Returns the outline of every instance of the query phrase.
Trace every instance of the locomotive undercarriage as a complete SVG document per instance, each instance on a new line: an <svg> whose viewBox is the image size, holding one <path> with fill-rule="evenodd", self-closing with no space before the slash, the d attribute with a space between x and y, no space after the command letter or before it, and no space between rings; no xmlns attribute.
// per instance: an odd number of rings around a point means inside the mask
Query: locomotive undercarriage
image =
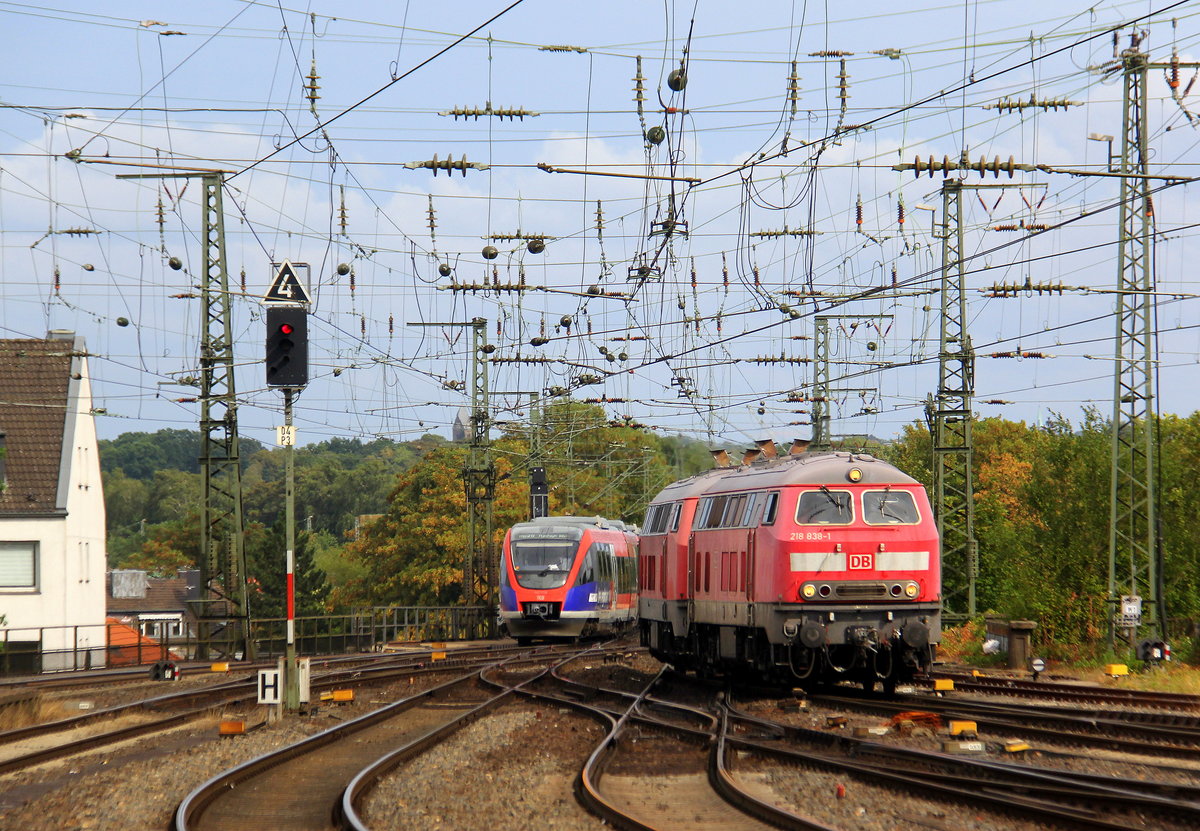
<svg viewBox="0 0 1200 831"><path fill-rule="evenodd" d="M682 618L663 605L663 620L641 619L642 641L658 659L707 675L747 673L779 683L809 687L841 681L858 682L868 691L881 684L888 695L898 686L927 671L932 662L940 630L940 611L936 604L915 604L900 610L853 606L830 607L765 605L751 610L744 603L740 614L723 616L739 618L733 626L689 619L681 603Z"/></svg>

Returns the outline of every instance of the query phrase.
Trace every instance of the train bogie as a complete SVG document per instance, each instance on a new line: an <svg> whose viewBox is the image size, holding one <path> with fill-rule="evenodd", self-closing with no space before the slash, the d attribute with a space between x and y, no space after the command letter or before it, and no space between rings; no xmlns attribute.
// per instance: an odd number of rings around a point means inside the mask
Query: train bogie
<svg viewBox="0 0 1200 831"><path fill-rule="evenodd" d="M637 534L623 523L595 517L542 517L513 526L506 534L500 564L500 627L523 643L535 639L574 639L592 634L619 631L635 623L637 611Z"/></svg>
<svg viewBox="0 0 1200 831"><path fill-rule="evenodd" d="M643 643L662 659L704 671L749 670L787 681L814 682L846 678L890 687L927 667L940 632L940 547L928 500L921 485L889 464L868 456L843 453L801 453L747 465L720 469L669 486L652 501L643 530L641 625Z"/></svg>

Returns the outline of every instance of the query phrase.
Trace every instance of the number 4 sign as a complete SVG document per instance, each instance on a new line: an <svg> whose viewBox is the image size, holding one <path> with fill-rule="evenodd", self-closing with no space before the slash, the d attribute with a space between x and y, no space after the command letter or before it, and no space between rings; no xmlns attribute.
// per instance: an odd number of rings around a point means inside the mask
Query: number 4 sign
<svg viewBox="0 0 1200 831"><path fill-rule="evenodd" d="M286 304L309 304L311 300L300 275L302 273L307 277L309 266L305 263L293 263L286 260L277 266L275 276L271 286L263 298L264 302Z"/></svg>

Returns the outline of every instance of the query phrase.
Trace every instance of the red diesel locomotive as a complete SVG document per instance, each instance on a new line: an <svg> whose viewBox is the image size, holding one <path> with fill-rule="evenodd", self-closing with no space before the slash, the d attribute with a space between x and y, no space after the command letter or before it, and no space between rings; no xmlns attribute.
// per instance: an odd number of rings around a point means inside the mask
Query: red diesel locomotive
<svg viewBox="0 0 1200 831"><path fill-rule="evenodd" d="M922 485L886 462L864 454L806 451L799 441L787 456L775 456L773 443L762 442L763 452L750 451L741 465L720 467L667 486L650 503L640 542L640 628L642 641L658 659L706 673L744 669L778 681L806 684L840 680L855 680L869 690L879 681L887 691L929 667L940 632L940 544L930 505Z"/></svg>

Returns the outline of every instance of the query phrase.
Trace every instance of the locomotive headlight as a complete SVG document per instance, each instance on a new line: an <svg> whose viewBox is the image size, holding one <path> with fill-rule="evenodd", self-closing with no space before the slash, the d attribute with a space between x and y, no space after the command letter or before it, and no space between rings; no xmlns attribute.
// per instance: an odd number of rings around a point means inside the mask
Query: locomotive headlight
<svg viewBox="0 0 1200 831"><path fill-rule="evenodd" d="M816 588L812 583L807 583L802 586L801 592L804 599L812 599L816 593Z"/></svg>
<svg viewBox="0 0 1200 831"><path fill-rule="evenodd" d="M863 473L860 468L851 468L847 474L847 478L850 482L855 483L859 482L862 479Z"/></svg>
<svg viewBox="0 0 1200 831"><path fill-rule="evenodd" d="M905 593L907 597L911 599L917 597L919 590L918 584L914 582L910 582L905 585Z"/></svg>

